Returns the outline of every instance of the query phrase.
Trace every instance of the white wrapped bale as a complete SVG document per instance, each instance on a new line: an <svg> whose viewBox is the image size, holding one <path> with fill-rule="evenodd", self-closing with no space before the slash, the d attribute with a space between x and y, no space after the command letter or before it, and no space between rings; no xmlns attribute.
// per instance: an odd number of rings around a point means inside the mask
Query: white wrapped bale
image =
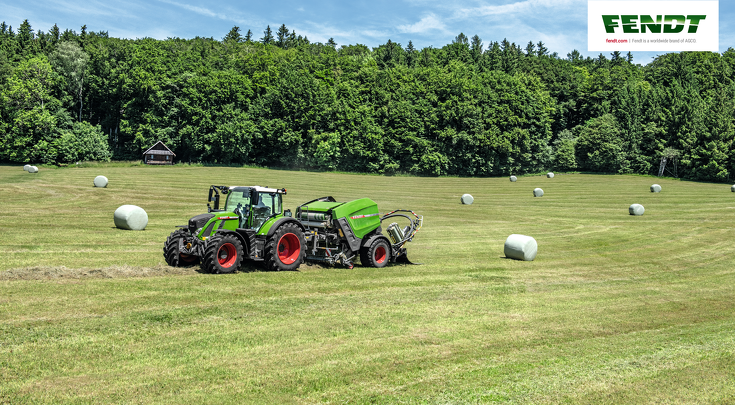
<svg viewBox="0 0 735 405"><path fill-rule="evenodd" d="M122 205L114 213L114 220L115 226L122 229L135 230L142 230L147 226L148 220L147 213L140 207L133 205Z"/></svg>
<svg viewBox="0 0 735 405"><path fill-rule="evenodd" d="M533 261L537 254L537 242L533 237L517 234L512 234L506 239L504 247L504 253L506 257L519 260L528 261Z"/></svg>
<svg viewBox="0 0 735 405"><path fill-rule="evenodd" d="M465 194L461 196L461 200L462 204L469 205L471 205L472 204L474 200L472 195L468 194Z"/></svg>
<svg viewBox="0 0 735 405"><path fill-rule="evenodd" d="M639 204L634 204L630 205L629 210L630 215L640 216L643 215L645 210L643 206Z"/></svg>
<svg viewBox="0 0 735 405"><path fill-rule="evenodd" d="M554 173L550 172L547 173L547 178L552 178L554 177Z"/></svg>
<svg viewBox="0 0 735 405"><path fill-rule="evenodd" d="M95 178L93 182L95 187L99 187L102 188L107 187L108 183L108 179L104 176L102 176L100 175Z"/></svg>
<svg viewBox="0 0 735 405"><path fill-rule="evenodd" d="M735 192L735 185L734 185L732 186L731 187L731 192Z"/></svg>
<svg viewBox="0 0 735 405"><path fill-rule="evenodd" d="M510 176L510 180L511 182L515 182L517 181L517 177L515 176Z"/></svg>
<svg viewBox="0 0 735 405"><path fill-rule="evenodd" d="M534 198L535 197L542 197L544 194L543 190L540 188L535 188L533 191Z"/></svg>
<svg viewBox="0 0 735 405"><path fill-rule="evenodd" d="M38 173L38 168L35 166L31 166L28 168L28 172L31 173Z"/></svg>
<svg viewBox="0 0 735 405"><path fill-rule="evenodd" d="M24 171L28 171L31 166L32 165L27 164L25 165L24 165L23 169Z"/></svg>
<svg viewBox="0 0 735 405"><path fill-rule="evenodd" d="M661 192L661 186L657 184L653 184L650 188L650 191L654 193L658 193Z"/></svg>

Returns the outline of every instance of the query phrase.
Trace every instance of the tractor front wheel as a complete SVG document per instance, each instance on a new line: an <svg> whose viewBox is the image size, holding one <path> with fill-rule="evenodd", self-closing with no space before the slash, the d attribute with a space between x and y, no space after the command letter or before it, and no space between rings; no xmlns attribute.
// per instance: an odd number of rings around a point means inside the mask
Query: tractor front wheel
<svg viewBox="0 0 735 405"><path fill-rule="evenodd" d="M199 259L197 256L189 255L180 253L179 246L180 240L186 238L186 230L180 229L171 233L164 244L163 253L165 261L169 266L176 267L181 267L193 265L197 263Z"/></svg>
<svg viewBox="0 0 735 405"><path fill-rule="evenodd" d="M374 240L369 247L364 247L361 251L361 261L364 266L370 266L378 268L381 268L386 266L390 260L391 254L391 248L386 239L379 237Z"/></svg>
<svg viewBox="0 0 735 405"><path fill-rule="evenodd" d="M304 236L300 227L293 223L286 223L278 228L274 234L268 240L265 247L264 256L266 269L280 271L289 271L297 269L304 260L306 244Z"/></svg>
<svg viewBox="0 0 735 405"><path fill-rule="evenodd" d="M206 243L204 256L202 262L202 270L207 273L231 273L235 271L239 268L244 256L242 243L236 236L225 234L215 234L208 239Z"/></svg>

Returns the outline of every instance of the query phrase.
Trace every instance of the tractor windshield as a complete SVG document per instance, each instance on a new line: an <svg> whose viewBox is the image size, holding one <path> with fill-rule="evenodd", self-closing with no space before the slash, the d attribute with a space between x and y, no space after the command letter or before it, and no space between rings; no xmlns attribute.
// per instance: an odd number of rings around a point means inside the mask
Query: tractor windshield
<svg viewBox="0 0 735 405"><path fill-rule="evenodd" d="M237 187L230 190L228 195L225 206L225 211L229 212L233 212L236 208L247 209L250 204L250 188L246 187Z"/></svg>
<svg viewBox="0 0 735 405"><path fill-rule="evenodd" d="M281 206L281 195L277 193L272 193L262 192L258 194L258 201L253 201L253 207L252 205L253 214L252 229L259 229L268 218L274 215L281 214L282 207Z"/></svg>

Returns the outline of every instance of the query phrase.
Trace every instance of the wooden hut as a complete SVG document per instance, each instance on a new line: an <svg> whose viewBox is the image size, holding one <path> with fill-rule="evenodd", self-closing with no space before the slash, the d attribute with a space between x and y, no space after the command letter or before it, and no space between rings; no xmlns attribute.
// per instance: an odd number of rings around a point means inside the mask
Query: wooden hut
<svg viewBox="0 0 735 405"><path fill-rule="evenodd" d="M176 156L167 146L160 141L157 142L143 153L143 157L144 163L152 165L168 165L173 164L174 157Z"/></svg>

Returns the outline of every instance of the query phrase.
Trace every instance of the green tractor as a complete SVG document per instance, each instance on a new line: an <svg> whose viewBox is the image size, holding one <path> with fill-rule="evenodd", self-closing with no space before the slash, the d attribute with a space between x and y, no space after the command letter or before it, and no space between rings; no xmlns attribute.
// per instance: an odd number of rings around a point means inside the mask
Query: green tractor
<svg viewBox="0 0 735 405"><path fill-rule="evenodd" d="M169 266L183 266L200 264L203 271L209 273L230 273L238 270L244 259L263 263L268 270L295 270L306 260L320 261L352 268L354 259L358 256L364 266L382 267L391 262L408 262L405 246L422 226L422 217L408 210L399 210L380 217L376 205L372 200L365 198L345 203L336 202L331 196L313 200L298 207L294 218L290 211L282 209L282 197L287 190L255 186L245 187L212 186L209 190L208 213L192 217L187 225L182 225L167 238L163 250L165 260ZM381 233L381 221L401 216L409 221L404 228L393 222L387 229L388 238ZM226 196L224 207L220 209L220 196Z"/></svg>

